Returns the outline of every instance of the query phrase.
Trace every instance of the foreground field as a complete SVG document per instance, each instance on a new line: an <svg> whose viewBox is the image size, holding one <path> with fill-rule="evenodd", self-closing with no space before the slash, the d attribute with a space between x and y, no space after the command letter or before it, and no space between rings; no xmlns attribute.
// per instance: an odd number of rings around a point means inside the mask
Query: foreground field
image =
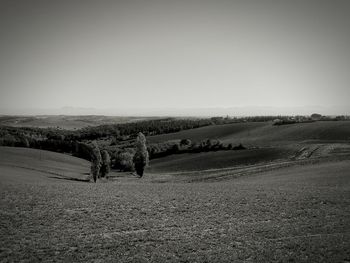
<svg viewBox="0 0 350 263"><path fill-rule="evenodd" d="M119 262L147 262L151 261L198 262L350 262L350 161L324 162L306 165L297 165L237 178L233 174L222 181L193 183L173 182L164 175L161 183L157 183L157 178L162 175L148 174L141 179L126 175L113 174L113 181L100 181L96 184L70 180L71 177L83 178L88 170L87 162L67 156L57 155L51 156L45 151L37 163L33 163L31 169L26 166L33 155L20 149L0 147L1 158L0 163L0 212L0 261L30 261ZM51 175L62 173L62 169L71 176L65 180Z"/></svg>

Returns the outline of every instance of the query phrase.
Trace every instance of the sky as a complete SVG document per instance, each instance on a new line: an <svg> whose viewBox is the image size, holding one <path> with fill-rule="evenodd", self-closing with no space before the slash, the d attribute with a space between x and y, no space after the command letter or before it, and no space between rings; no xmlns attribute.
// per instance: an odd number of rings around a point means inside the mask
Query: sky
<svg viewBox="0 0 350 263"><path fill-rule="evenodd" d="M210 115L210 108L214 112L235 114L235 110L245 115L284 114L308 114L317 109L324 114L350 114L350 1L346 0L274 0L139 0L111 1L45 0L0 0L0 114L25 114L72 113L142 115L149 113L178 114L204 113Z"/></svg>

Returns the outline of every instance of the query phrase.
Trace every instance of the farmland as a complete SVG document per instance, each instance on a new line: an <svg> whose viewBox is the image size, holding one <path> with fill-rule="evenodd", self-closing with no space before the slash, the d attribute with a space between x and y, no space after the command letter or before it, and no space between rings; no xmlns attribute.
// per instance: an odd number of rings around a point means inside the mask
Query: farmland
<svg viewBox="0 0 350 263"><path fill-rule="evenodd" d="M235 143L240 142L245 145L262 146L266 146L304 142L305 141L335 141L350 140L350 122L346 121L323 121L325 122L301 123L291 125L275 126L270 122L244 123L236 123L205 127L183 131L176 133L152 136L147 139L151 142L159 142L171 140L179 140L185 138L196 141L208 138L219 139L225 142L231 142Z"/></svg>
<svg viewBox="0 0 350 263"><path fill-rule="evenodd" d="M20 147L0 147L0 237L0 262L29 261L120 262L323 262L346 262L350 260L350 147L349 140L350 122L342 121L334 122L330 121L277 126L273 126L270 122L236 123L209 126L147 137L148 143L177 142L182 139L194 141L217 139L227 143L242 143L248 148L241 150L226 150L192 153L179 153L151 160L143 178L139 178L131 172L119 172L113 169L108 178L99 179L96 184L91 183L90 162L67 154Z"/></svg>
<svg viewBox="0 0 350 263"><path fill-rule="evenodd" d="M152 160L150 169L154 172L194 170L201 170L222 168L259 163L268 163L280 160L284 160L319 157L327 157L340 154L350 154L350 122L340 122L329 121L327 122L301 123L297 124L280 126L273 126L270 122L256 123L238 123L210 126L187 130L175 133L151 136L147 138L150 143L173 141L178 141L185 138L194 141L199 141L205 139L217 139L225 143L241 143L249 149L241 151L228 151L194 154L181 154L168 156L160 159Z"/></svg>
<svg viewBox="0 0 350 263"><path fill-rule="evenodd" d="M183 181L172 181L166 175L150 174L142 179L126 174L113 173L109 182L101 181L95 184L72 180L76 178L84 179L89 169L86 162L65 155L30 149L1 147L0 175L1 211L1 261L72 261L79 262L94 261L145 262L149 261L164 262L193 262L284 262L288 261L303 262L340 262L349 261L350 223L348 219L350 215L350 164L349 160L292 166L237 178L233 176L220 181L188 183ZM69 174L69 178L54 178ZM164 181L158 182L160 176Z"/></svg>
<svg viewBox="0 0 350 263"><path fill-rule="evenodd" d="M217 169L235 166L245 165L270 162L280 159L282 159L292 155L292 150L281 149L277 148L267 148L263 149L255 149L240 151L222 151L205 153L191 154L183 154L173 155L158 159L152 160L149 170L155 172L164 172L187 171L191 171L213 169Z"/></svg>
<svg viewBox="0 0 350 263"><path fill-rule="evenodd" d="M144 1L1 0L0 18L0 263L25 262L209 263L287 263L350 263L350 0L326 1L218 0L164 1L156 0Z"/></svg>

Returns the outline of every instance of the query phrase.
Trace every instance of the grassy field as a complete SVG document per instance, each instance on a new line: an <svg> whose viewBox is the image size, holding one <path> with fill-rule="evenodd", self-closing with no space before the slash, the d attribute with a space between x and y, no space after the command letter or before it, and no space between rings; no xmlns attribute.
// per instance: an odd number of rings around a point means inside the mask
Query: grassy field
<svg viewBox="0 0 350 263"><path fill-rule="evenodd" d="M291 157L296 150L284 148L264 148L262 149L252 149L237 151L229 151L207 152L192 154L189 153L172 155L157 159L151 160L149 169L149 172L171 172L192 171L212 169L216 169L261 163L267 163Z"/></svg>
<svg viewBox="0 0 350 263"><path fill-rule="evenodd" d="M211 152L196 154L176 154L161 158L152 160L149 171L156 173L189 171L226 168L237 166L254 164L267 163L283 160L287 161L294 158L326 157L337 155L341 152L350 155L350 121L324 121L322 122L304 123L276 126L269 122L259 123L240 123L210 126L173 133L147 137L147 140L151 143L170 141L174 141L186 138L197 142L208 138L213 139L219 139L225 143L242 144L250 149L242 151L229 151Z"/></svg>
<svg viewBox="0 0 350 263"><path fill-rule="evenodd" d="M8 179L21 181L24 179L32 180L33 176L38 172L51 175L49 177L58 177L75 179L79 180L83 180L87 179L90 171L90 162L82 159L63 154L48 151L26 148L4 147L0 147L0 164L13 174ZM28 178L23 177L21 174L28 174ZM16 175L18 170L19 177Z"/></svg>
<svg viewBox="0 0 350 263"><path fill-rule="evenodd" d="M314 143L285 145L278 147L270 147L249 149L237 151L227 151L207 152L192 154L175 154L161 158L151 160L148 171L152 173L161 173L168 172L175 173L186 171L201 171L213 169L224 169L250 165L268 165L277 162L287 162L297 160L313 160L323 158L341 159L350 157L350 143L337 143L323 142L321 143Z"/></svg>
<svg viewBox="0 0 350 263"><path fill-rule="evenodd" d="M256 123L251 122L249 123L239 123L219 125L208 126L194 129L186 130L174 133L151 136L147 137L147 140L152 143L155 143L167 141L185 139L189 139L193 141L198 141L208 139L208 138L213 139L221 139L230 137L234 137L236 134L247 133L253 130L270 125L270 123L260 123L256 122Z"/></svg>
<svg viewBox="0 0 350 263"><path fill-rule="evenodd" d="M291 124L289 125L274 126L271 122L253 123L249 122L245 123L239 123L211 126L188 130L175 133L152 136L148 137L147 140L152 143L172 140L189 139L193 141L200 141L208 138L213 139L219 139L226 143L232 143L236 144L241 143L248 146L261 146L284 145L290 144L295 142L314 141L339 141L350 140L350 121L318 121L320 122Z"/></svg>
<svg viewBox="0 0 350 263"><path fill-rule="evenodd" d="M88 162L69 156L29 149L0 147L0 237L0 262L22 261L27 262L50 261L79 262L234 262L350 262L350 161L322 162L304 165L295 165L275 170L256 173L236 178L234 172L223 180L189 183L171 180L165 175L147 173L144 178L139 179L131 175L113 173L110 181L100 181L96 184L72 180L72 178L85 179L89 170ZM160 176L163 180L158 182Z"/></svg>

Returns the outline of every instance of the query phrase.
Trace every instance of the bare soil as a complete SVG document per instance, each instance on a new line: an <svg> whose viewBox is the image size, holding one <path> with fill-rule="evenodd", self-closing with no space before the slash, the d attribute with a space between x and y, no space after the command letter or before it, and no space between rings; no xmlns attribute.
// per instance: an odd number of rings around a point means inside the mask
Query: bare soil
<svg viewBox="0 0 350 263"><path fill-rule="evenodd" d="M350 261L350 160L298 165L237 177L234 171L229 171L224 180L190 182L170 180L173 176L148 173L141 179L128 174L113 173L110 180L100 180L96 184L71 180L70 178L84 179L89 168L87 164L70 156L42 152L39 161L35 150L25 152L21 149L0 147L0 262L53 262L57 261L66 262L346 262Z"/></svg>

